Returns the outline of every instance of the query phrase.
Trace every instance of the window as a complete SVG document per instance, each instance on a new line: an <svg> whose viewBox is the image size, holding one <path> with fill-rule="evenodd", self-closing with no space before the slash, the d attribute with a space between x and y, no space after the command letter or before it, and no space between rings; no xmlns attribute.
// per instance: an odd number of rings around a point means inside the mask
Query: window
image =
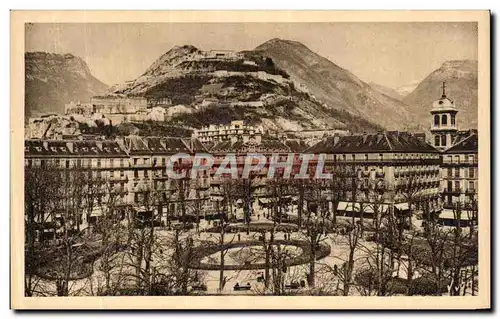
<svg viewBox="0 0 500 319"><path fill-rule="evenodd" d="M444 114L442 116L442 125L447 125L448 119L447 120L447 116L448 115Z"/></svg>
<svg viewBox="0 0 500 319"><path fill-rule="evenodd" d="M455 181L454 186L455 187L455 191L461 190L460 189L460 182L459 181Z"/></svg>
<svg viewBox="0 0 500 319"><path fill-rule="evenodd" d="M435 142L435 146L440 146L440 136L436 135L435 137L435 141L433 142Z"/></svg>
<svg viewBox="0 0 500 319"><path fill-rule="evenodd" d="M137 178L135 179L139 178L138 171L139 170L135 170L134 173L134 178Z"/></svg>
<svg viewBox="0 0 500 319"><path fill-rule="evenodd" d="M365 154L365 161L368 161L368 154Z"/></svg>
<svg viewBox="0 0 500 319"><path fill-rule="evenodd" d="M99 158L97 161L97 167L101 167L101 161Z"/></svg>
<svg viewBox="0 0 500 319"><path fill-rule="evenodd" d="M469 162L472 163L474 162L474 155L469 155Z"/></svg>
<svg viewBox="0 0 500 319"><path fill-rule="evenodd" d="M468 173L469 178L473 178L475 177L474 174L475 176L474 172L474 168L470 167L469 170L469 175Z"/></svg>
<svg viewBox="0 0 500 319"><path fill-rule="evenodd" d="M456 124L455 121L455 114L452 114L450 115L451 125L455 125Z"/></svg>
<svg viewBox="0 0 500 319"><path fill-rule="evenodd" d="M460 168L455 168L455 177L460 177Z"/></svg>
<svg viewBox="0 0 500 319"><path fill-rule="evenodd" d="M447 135L442 135L441 138L441 146L445 146L447 145L446 136Z"/></svg>
<svg viewBox="0 0 500 319"><path fill-rule="evenodd" d="M125 175L125 173L122 169L120 172L120 177L122 177L122 179Z"/></svg>
<svg viewBox="0 0 500 319"><path fill-rule="evenodd" d="M434 116L434 126L439 126L440 118L439 120L439 115L437 114L435 115Z"/></svg>
<svg viewBox="0 0 500 319"><path fill-rule="evenodd" d="M77 159L76 161L76 165L79 169L81 166L81 159Z"/></svg>
<svg viewBox="0 0 500 319"><path fill-rule="evenodd" d="M453 175L452 169L453 170L452 168L448 168L447 171L447 175L448 177L452 177Z"/></svg>
<svg viewBox="0 0 500 319"><path fill-rule="evenodd" d="M379 160L382 161L383 159L383 154L379 154Z"/></svg>
<svg viewBox="0 0 500 319"><path fill-rule="evenodd" d="M468 189L473 191L474 189L474 182L473 181L469 181L468 185Z"/></svg>
<svg viewBox="0 0 500 319"><path fill-rule="evenodd" d="M67 160L65 162L65 167L68 168L70 167L70 162L71 161Z"/></svg>
<svg viewBox="0 0 500 319"><path fill-rule="evenodd" d="M455 155L454 159L456 163L460 163L460 156L459 155Z"/></svg>
<svg viewBox="0 0 500 319"><path fill-rule="evenodd" d="M133 159L134 166L136 166L138 161L138 159L136 158Z"/></svg>

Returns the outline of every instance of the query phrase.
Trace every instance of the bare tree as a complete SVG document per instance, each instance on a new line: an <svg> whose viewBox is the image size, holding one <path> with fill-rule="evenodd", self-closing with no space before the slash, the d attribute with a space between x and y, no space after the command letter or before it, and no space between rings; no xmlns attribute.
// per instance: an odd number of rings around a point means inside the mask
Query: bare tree
<svg viewBox="0 0 500 319"><path fill-rule="evenodd" d="M61 180L58 172L53 166L31 166L25 168L25 258L25 296L31 296L35 293L40 278L35 275L36 268L41 264L45 263L44 256L40 251L46 240L44 234L50 220L54 238L56 234L56 227L54 221L55 211L58 205L59 195Z"/></svg>

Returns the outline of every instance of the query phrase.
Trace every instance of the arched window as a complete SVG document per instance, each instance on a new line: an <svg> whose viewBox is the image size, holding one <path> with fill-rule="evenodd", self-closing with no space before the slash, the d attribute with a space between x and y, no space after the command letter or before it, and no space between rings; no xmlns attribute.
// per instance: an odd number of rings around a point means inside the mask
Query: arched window
<svg viewBox="0 0 500 319"><path fill-rule="evenodd" d="M451 125L455 125L456 124L455 121L455 114L452 114L450 115Z"/></svg>
<svg viewBox="0 0 500 319"><path fill-rule="evenodd" d="M442 125L447 125L448 120L447 122L447 116L448 115L444 114L442 116Z"/></svg>
<svg viewBox="0 0 500 319"><path fill-rule="evenodd" d="M439 115L437 114L435 115L434 116L434 126L439 126L440 120Z"/></svg>
<svg viewBox="0 0 500 319"><path fill-rule="evenodd" d="M435 138L435 146L440 146L440 136L436 135Z"/></svg>
<svg viewBox="0 0 500 319"><path fill-rule="evenodd" d="M445 146L447 145L446 136L447 135L442 135L441 138L441 146Z"/></svg>

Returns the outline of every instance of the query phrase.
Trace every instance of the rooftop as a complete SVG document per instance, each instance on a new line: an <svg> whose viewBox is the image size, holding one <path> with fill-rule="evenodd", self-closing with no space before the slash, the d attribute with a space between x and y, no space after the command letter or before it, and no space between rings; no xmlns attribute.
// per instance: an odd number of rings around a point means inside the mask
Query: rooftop
<svg viewBox="0 0 500 319"><path fill-rule="evenodd" d="M434 148L428 144L421 138L419 138L412 133L406 132L391 131L382 133L339 136L328 137L307 150L307 152L314 153L367 153L374 152L378 153L383 152L433 152L439 152Z"/></svg>
<svg viewBox="0 0 500 319"><path fill-rule="evenodd" d="M478 137L476 133L473 133L468 136L464 138L446 150L445 153L477 153L478 151Z"/></svg>

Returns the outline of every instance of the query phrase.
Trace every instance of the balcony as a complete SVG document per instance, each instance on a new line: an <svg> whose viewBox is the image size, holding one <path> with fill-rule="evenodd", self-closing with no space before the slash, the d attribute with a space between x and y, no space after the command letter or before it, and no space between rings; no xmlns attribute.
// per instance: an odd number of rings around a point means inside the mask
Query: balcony
<svg viewBox="0 0 500 319"><path fill-rule="evenodd" d="M128 182L128 176L126 175L122 175L124 176L111 176L109 179L110 181L115 182Z"/></svg>
<svg viewBox="0 0 500 319"><path fill-rule="evenodd" d="M477 192L477 190L473 188L468 188L465 193L468 195L476 194Z"/></svg>
<svg viewBox="0 0 500 319"><path fill-rule="evenodd" d="M455 160L449 161L451 160L443 160L442 165L445 166L476 166L478 165L478 161L477 159L475 160Z"/></svg>
<svg viewBox="0 0 500 319"><path fill-rule="evenodd" d="M455 188L451 189L445 188L442 192L443 194L460 195L462 193L462 189L460 188Z"/></svg>

